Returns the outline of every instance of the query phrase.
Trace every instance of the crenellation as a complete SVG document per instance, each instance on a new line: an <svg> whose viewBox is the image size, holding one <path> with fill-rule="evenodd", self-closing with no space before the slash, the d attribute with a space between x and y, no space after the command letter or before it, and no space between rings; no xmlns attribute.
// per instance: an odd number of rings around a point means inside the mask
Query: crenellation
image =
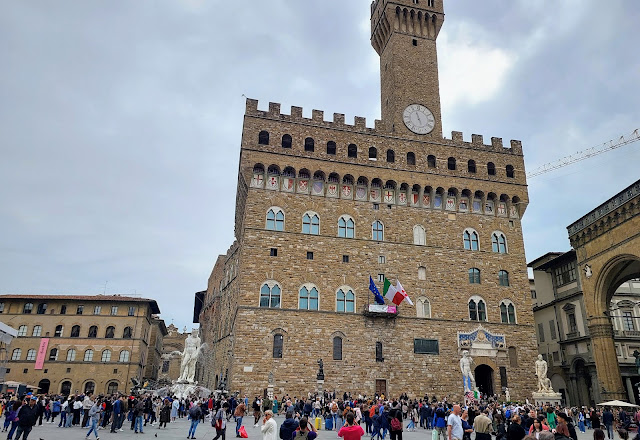
<svg viewBox="0 0 640 440"><path fill-rule="evenodd" d="M313 109L312 112L312 120L316 122L324 122L324 111Z"/></svg>
<svg viewBox="0 0 640 440"><path fill-rule="evenodd" d="M519 140L511 140L511 152L515 154L522 154L522 142Z"/></svg>
<svg viewBox="0 0 640 440"><path fill-rule="evenodd" d="M290 114L292 119L296 118L301 119L303 118L303 108L301 107L295 106L291 106L291 112Z"/></svg>
<svg viewBox="0 0 640 440"><path fill-rule="evenodd" d="M463 133L458 131L452 131L452 140L455 142L464 142L463 137Z"/></svg>
<svg viewBox="0 0 640 440"><path fill-rule="evenodd" d="M246 101L246 111L245 109L246 114L254 114L258 112L258 100L247 98Z"/></svg>
<svg viewBox="0 0 640 440"><path fill-rule="evenodd" d="M494 147L492 148L498 149L503 147L503 139L498 137L492 137L491 140L491 145Z"/></svg>
<svg viewBox="0 0 640 440"><path fill-rule="evenodd" d="M333 119L333 123L336 124L344 125L345 123L345 114L338 113L334 113Z"/></svg>
<svg viewBox="0 0 640 440"><path fill-rule="evenodd" d="M364 129L368 128L366 126L366 118L364 117L355 116L354 119L354 124L356 128Z"/></svg>
<svg viewBox="0 0 640 440"><path fill-rule="evenodd" d="M275 117L279 117L281 113L281 104L279 103L269 102L269 115Z"/></svg>
<svg viewBox="0 0 640 440"><path fill-rule="evenodd" d="M484 139L483 135L476 134L472 134L472 144L475 145L484 145Z"/></svg>

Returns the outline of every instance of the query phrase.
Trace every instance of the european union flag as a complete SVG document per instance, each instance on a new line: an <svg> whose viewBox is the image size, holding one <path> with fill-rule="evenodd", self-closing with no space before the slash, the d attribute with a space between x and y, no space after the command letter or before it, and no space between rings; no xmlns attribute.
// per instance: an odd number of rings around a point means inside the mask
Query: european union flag
<svg viewBox="0 0 640 440"><path fill-rule="evenodd" d="M370 290L374 295L375 299L378 304L383 305L385 304L384 299L377 288L371 276L370 277L370 284L369 288Z"/></svg>

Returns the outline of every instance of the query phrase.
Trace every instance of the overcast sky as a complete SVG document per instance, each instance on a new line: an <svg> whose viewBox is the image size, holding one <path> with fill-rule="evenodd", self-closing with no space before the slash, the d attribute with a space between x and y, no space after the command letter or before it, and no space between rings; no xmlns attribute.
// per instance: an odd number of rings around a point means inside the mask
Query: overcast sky
<svg viewBox="0 0 640 440"><path fill-rule="evenodd" d="M378 57L369 42L370 0L170 1L16 1L0 1L0 149L0 293L136 294L157 299L167 324L191 325L194 292L204 290L215 259L233 243L234 204L245 95L259 100L263 110L270 101L303 107L306 117L315 109L368 118L369 126L380 114ZM449 0L445 3L446 21L438 41L444 132L463 131L468 141L474 133L523 141L527 170L640 129L640 3L636 0ZM530 204L523 221L528 262L549 251L569 250L566 226L639 178L640 142L529 181Z"/></svg>

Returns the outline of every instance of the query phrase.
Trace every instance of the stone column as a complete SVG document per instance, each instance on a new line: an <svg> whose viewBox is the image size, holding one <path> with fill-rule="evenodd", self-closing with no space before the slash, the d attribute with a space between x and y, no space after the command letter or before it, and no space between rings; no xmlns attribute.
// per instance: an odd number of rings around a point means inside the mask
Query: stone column
<svg viewBox="0 0 640 440"><path fill-rule="evenodd" d="M592 346L597 373L602 391L601 399L608 400L621 400L625 399L626 393L623 386L621 375L616 353L611 322L607 316L597 316L589 319L588 326L592 341Z"/></svg>
<svg viewBox="0 0 640 440"><path fill-rule="evenodd" d="M568 403L573 406L579 406L580 400L577 383L577 378L575 375L571 375L569 379L568 386L569 401Z"/></svg>
<svg viewBox="0 0 640 440"><path fill-rule="evenodd" d="M601 386L598 379L596 370L593 367L590 371L591 383L592 384L593 396L596 402L595 403L599 403L603 401L601 397Z"/></svg>
<svg viewBox="0 0 640 440"><path fill-rule="evenodd" d="M631 403L635 403L635 395L631 379L632 378L628 376L626 377L625 378L625 383L628 396L628 401Z"/></svg>

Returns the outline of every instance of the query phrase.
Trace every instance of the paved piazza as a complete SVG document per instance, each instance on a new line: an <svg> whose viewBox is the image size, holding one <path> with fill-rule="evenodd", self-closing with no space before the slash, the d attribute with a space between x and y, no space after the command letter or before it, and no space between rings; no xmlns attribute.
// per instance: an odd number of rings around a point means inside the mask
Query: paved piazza
<svg viewBox="0 0 640 440"><path fill-rule="evenodd" d="M191 422L184 419L178 419L177 421L169 424L167 429L159 429L155 426L146 426L143 434L136 434L127 428L131 425L126 423L122 426L125 430L116 434L111 434L108 429L100 429L99 434L101 440L110 439L137 438L156 438L155 433L158 439L185 439ZM29 437L30 440L51 440L63 438L72 439L84 437L88 429L72 428L57 428L57 424L49 424L45 423L41 426L35 426ZM215 430L208 419L204 424L200 423L196 432L196 439L212 440L215 435ZM408 432L404 429L403 440L431 440L431 430L419 429L415 432ZM250 439L262 440L262 436L258 428L245 424ZM336 432L320 430L318 439L338 439ZM588 430L583 434L578 431L578 440L593 440L593 430ZM234 430L235 425L230 422L227 428L227 439L235 439ZM285 416L279 416L275 418L279 428ZM366 440L371 438L367 435L362 438ZM92 433L91 439L95 439ZM247 418L252 421L252 417ZM620 438L616 434L616 439ZM472 435L472 439L476 436Z"/></svg>

